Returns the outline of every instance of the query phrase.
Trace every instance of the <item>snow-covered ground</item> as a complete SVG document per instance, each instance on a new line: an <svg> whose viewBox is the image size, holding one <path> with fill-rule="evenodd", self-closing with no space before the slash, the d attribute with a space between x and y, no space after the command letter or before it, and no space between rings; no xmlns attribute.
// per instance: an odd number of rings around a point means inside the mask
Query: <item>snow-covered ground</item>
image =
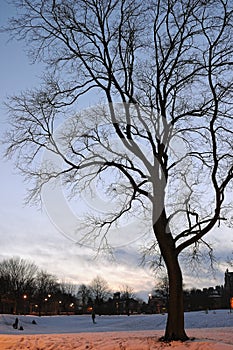
<svg viewBox="0 0 233 350"><path fill-rule="evenodd" d="M16 316L10 315L0 315L0 349L3 350L9 349L56 350L86 349L103 350L149 350L166 349L168 347L176 349L201 350L205 349L216 350L222 350L233 349L233 314L226 310L218 310L214 312L210 310L208 314L204 312L190 312L185 314L185 322L188 336L196 338L194 340L183 343L179 342L174 342L167 344L158 342L159 337L163 335L166 321L166 315L142 315L120 316L96 316L96 324L92 323L91 316L87 315L75 316L54 316L50 317L18 316L19 320L19 326L23 326L23 330L15 330L12 326ZM36 324L31 323L35 320Z"/></svg>

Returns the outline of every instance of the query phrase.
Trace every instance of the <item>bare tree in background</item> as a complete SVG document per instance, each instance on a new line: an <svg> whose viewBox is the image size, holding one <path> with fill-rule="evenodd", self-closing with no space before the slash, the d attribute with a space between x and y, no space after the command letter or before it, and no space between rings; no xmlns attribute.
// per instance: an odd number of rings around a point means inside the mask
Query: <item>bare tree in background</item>
<svg viewBox="0 0 233 350"><path fill-rule="evenodd" d="M121 286L120 291L121 301L122 299L125 303L125 311L128 316L130 315L130 299L135 297L133 289L129 285L125 284Z"/></svg>
<svg viewBox="0 0 233 350"><path fill-rule="evenodd" d="M32 61L43 61L46 67L41 86L11 98L8 104L9 108L11 129L6 137L8 156L14 156L18 167L32 183L32 190L29 194L30 199L38 198L44 185L53 179L59 179L76 195L96 181L101 184L105 195L116 201L115 212L111 211L94 218L90 216L83 238L84 242L96 239L100 245L107 245L107 238L111 228L125 222L132 216L145 218L151 229L151 252L156 259L158 250L167 269L169 281L169 308L164 340L188 339L184 327L184 316L182 288L183 284L179 256L185 249L197 256L201 246L210 247L204 237L216 226L232 218L232 202L231 197L233 172L232 125L232 100L233 90L232 67L233 40L232 29L233 17L232 0L158 0L154 1L110 0L50 0L15 0L14 3L21 14L10 20L8 30L12 37L26 42ZM81 114L77 112L78 101L91 93L104 97L106 104ZM41 151L46 150L61 158L63 166L60 170L48 162L41 167ZM58 137L53 133L60 121L68 119L71 115L75 116L63 128Z"/></svg>
<svg viewBox="0 0 233 350"><path fill-rule="evenodd" d="M134 289L128 285L127 284L123 284L123 286L122 284L120 288L121 298L124 299L135 298L135 296Z"/></svg>
<svg viewBox="0 0 233 350"><path fill-rule="evenodd" d="M169 280L167 275L163 274L158 278L158 282L155 286L153 293L158 297L162 299L165 303L165 307L168 308L169 302Z"/></svg>
<svg viewBox="0 0 233 350"><path fill-rule="evenodd" d="M75 306L75 302L76 286L72 283L70 283L63 281L60 283L59 284L59 291L61 295L60 300L63 307L66 311L67 313L72 312L74 312Z"/></svg>
<svg viewBox="0 0 233 350"><path fill-rule="evenodd" d="M72 296L74 296L76 293L76 287L73 283L67 282L65 280L59 283L59 288L61 292L61 293L66 294Z"/></svg>
<svg viewBox="0 0 233 350"><path fill-rule="evenodd" d="M98 276L92 280L90 284L90 289L92 297L92 299L96 305L97 304L100 303L106 300L107 300L110 295L110 290L107 281L102 278L99 276Z"/></svg>
<svg viewBox="0 0 233 350"><path fill-rule="evenodd" d="M91 299L91 291L89 287L84 284L82 284L78 287L78 291L77 295L78 299L81 301L82 309L83 314L86 310L86 306L87 307L89 302Z"/></svg>
<svg viewBox="0 0 233 350"><path fill-rule="evenodd" d="M32 297L34 292L36 277L37 270L37 266L33 263L23 259L16 257L8 259L1 261L0 266L0 273L1 287L0 285L1 296L6 296L12 298L14 301L14 313L17 314L18 312L18 306L22 307L23 300L24 297L28 299Z"/></svg>
<svg viewBox="0 0 233 350"><path fill-rule="evenodd" d="M51 296L53 296L58 293L59 287L58 282L56 276L52 275L45 271L41 270L40 270L37 275L35 289L35 294L34 296L38 306L38 311L40 316L43 308L44 309L46 303Z"/></svg>

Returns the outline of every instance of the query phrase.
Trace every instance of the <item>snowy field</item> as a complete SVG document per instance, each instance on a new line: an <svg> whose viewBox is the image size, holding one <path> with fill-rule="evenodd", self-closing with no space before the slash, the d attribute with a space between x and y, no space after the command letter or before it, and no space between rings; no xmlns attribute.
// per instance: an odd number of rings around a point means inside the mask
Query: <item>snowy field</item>
<svg viewBox="0 0 233 350"><path fill-rule="evenodd" d="M51 350L71 350L75 349L86 350L148 350L167 349L171 348L175 349L200 350L206 349L213 350L222 350L233 349L233 314L226 310L218 310L214 312L210 311L207 315L205 312L191 312L185 314L185 322L188 336L195 337L195 339L184 343L178 342L174 342L167 344L158 342L159 337L163 335L166 321L166 315L141 315L121 316L96 316L96 324L92 323L91 316L87 315L75 316L54 316L50 317L18 316L19 320L19 326L23 326L23 330L15 330L12 326L15 320L15 316L11 315L0 315L0 350L12 349ZM35 320L36 324L31 323Z"/></svg>

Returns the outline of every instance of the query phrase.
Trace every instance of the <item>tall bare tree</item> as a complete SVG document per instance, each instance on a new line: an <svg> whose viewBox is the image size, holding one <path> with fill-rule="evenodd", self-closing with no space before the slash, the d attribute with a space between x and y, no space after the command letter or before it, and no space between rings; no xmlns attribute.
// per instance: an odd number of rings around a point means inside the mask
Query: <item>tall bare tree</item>
<svg viewBox="0 0 233 350"><path fill-rule="evenodd" d="M39 270L36 277L36 281L34 297L38 306L38 311L41 316L41 312L46 303L46 299L50 298L47 296L54 296L54 294L58 294L59 288L59 284L58 284L56 276L54 276L46 272L47 271Z"/></svg>
<svg viewBox="0 0 233 350"><path fill-rule="evenodd" d="M110 289L109 289L107 281L102 278L99 276L98 276L92 280L90 284L90 289L93 301L97 304L102 302L106 300L110 295Z"/></svg>
<svg viewBox="0 0 233 350"><path fill-rule="evenodd" d="M84 285L86 284L81 284L78 288L77 297L81 302L82 308L82 312L84 312L87 306L89 301L91 298L91 291L89 287L90 286Z"/></svg>
<svg viewBox="0 0 233 350"><path fill-rule="evenodd" d="M188 339L184 328L182 287L182 275L179 258L181 252L188 249L195 255L202 244L208 246L204 238L215 226L231 216L232 203L231 198L233 172L232 125L232 89L233 85L232 70L233 37L232 33L233 3L229 0L156 0L152 1L114 0L16 0L12 1L21 12L16 18L12 18L7 29L12 37L26 41L33 61L42 60L47 67L40 87L11 98L8 103L12 128L7 137L8 146L7 155L14 155L18 166L33 182L31 198L39 196L44 184L55 178L60 178L76 194L98 180L106 194L118 201L115 212L111 211L89 220L88 226L93 228L85 231L85 240L97 238L99 244L106 244L107 232L120 221L124 223L130 215L146 216L153 233L151 250L156 257L158 248L166 266L169 280L169 310L164 340ZM106 105L81 113L77 113L77 105L83 96L92 93L105 98ZM43 168L38 165L41 153L44 149L60 157L63 162L63 168L55 167L47 161ZM75 116L63 128L58 137L54 131L59 121L70 117L72 112ZM110 177L112 181L103 181Z"/></svg>
<svg viewBox="0 0 233 350"><path fill-rule="evenodd" d="M1 286L0 288L2 296L6 296L12 298L14 302L14 313L18 313L20 307L21 307L25 296L28 300L28 298L32 298L34 292L36 279L37 267L34 263L28 261L17 257L6 259L0 262L0 272Z"/></svg>

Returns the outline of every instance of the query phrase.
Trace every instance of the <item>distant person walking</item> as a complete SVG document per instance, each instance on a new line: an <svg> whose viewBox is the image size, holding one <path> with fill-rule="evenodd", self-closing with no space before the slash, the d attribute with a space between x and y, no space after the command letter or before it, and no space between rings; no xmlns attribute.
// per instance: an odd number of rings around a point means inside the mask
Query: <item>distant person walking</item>
<svg viewBox="0 0 233 350"><path fill-rule="evenodd" d="M95 318L95 312L93 308L92 312L92 316L91 314L93 323L94 325L96 323Z"/></svg>

